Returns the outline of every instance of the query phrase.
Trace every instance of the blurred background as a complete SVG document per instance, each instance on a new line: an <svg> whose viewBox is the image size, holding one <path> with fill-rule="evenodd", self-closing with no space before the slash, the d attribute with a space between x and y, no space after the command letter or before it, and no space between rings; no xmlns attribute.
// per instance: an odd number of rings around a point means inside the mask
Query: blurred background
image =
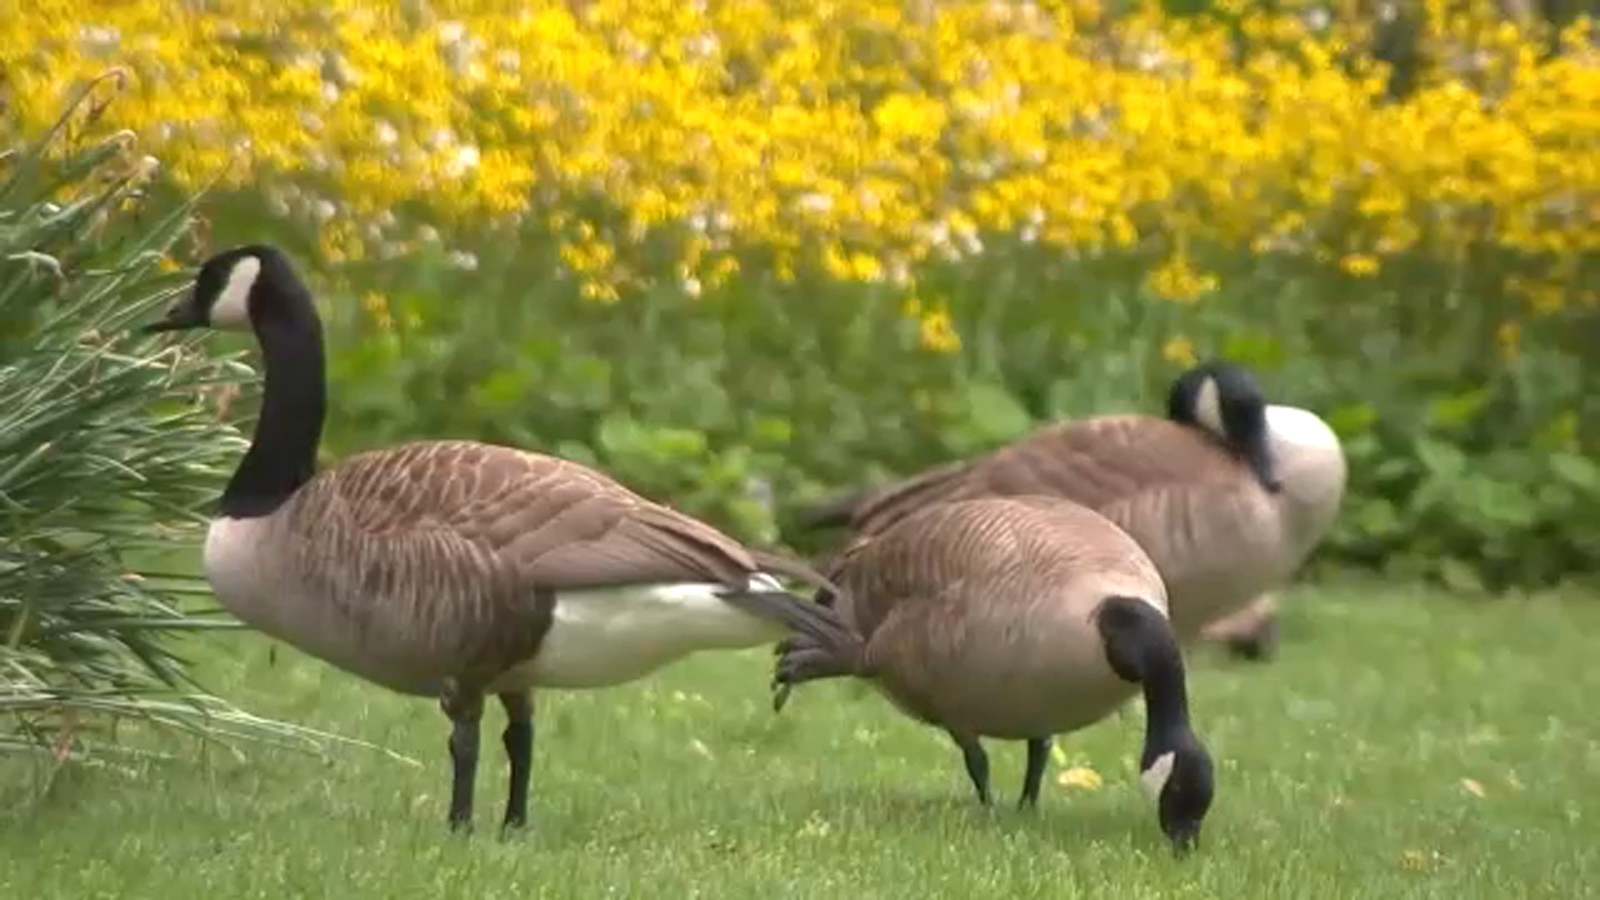
<svg viewBox="0 0 1600 900"><path fill-rule="evenodd" d="M761 543L782 543L789 506L1000 444L1051 418L1136 409L1159 412L1169 379L1195 359L1220 354L1255 367L1274 400L1318 410L1347 441L1352 483L1342 520L1313 563L1437 580L1457 589L1534 587L1593 572L1600 535L1600 362L1600 50L1580 0L940 2L936 0L665 0L97 3L11 0L0 35L0 134L7 146L45 133L87 81L105 74L56 134L63 147L84 147L126 128L130 158L154 157L140 216L199 199L162 265L174 273L232 242L277 242L307 270L330 326L332 456L409 437L463 436L520 444L603 464L628 483ZM249 416L250 389L229 414Z"/></svg>

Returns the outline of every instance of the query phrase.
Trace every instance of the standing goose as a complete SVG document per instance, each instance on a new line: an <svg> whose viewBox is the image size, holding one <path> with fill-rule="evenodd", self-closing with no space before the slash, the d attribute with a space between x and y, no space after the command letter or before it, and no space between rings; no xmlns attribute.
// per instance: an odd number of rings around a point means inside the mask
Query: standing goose
<svg viewBox="0 0 1600 900"><path fill-rule="evenodd" d="M976 459L949 463L884 487L834 501L801 513L801 525L809 528L847 525L855 535L873 534L925 505L975 497L1038 494L1067 498L1101 512L1133 536L1156 563L1169 592L1173 625L1185 643L1206 629L1245 656L1268 656L1277 630L1271 592L1285 584L1331 526L1342 500L1347 465L1337 436L1317 415L1299 408L1267 404L1254 377L1243 366L1213 361L1183 372L1169 390L1167 418L1145 415L1108 415L1057 424Z"/></svg>
<svg viewBox="0 0 1600 900"><path fill-rule="evenodd" d="M1179 853L1194 845L1213 796L1212 761L1190 725L1182 655L1166 617L1167 595L1154 565L1133 539L1100 514L1057 497L987 497L922 507L875 534L860 537L841 554L828 574L844 593L834 603L849 631L793 637L781 642L775 669L775 706L781 709L793 685L829 677L854 676L872 681L904 714L951 734L981 803L990 804L989 762L979 738L1026 740L1028 753L1020 806L1036 806L1052 736L1081 729L1106 717L1143 687L1147 726L1140 761L1141 779L1157 800L1160 826Z"/></svg>
<svg viewBox="0 0 1600 900"><path fill-rule="evenodd" d="M508 718L503 740L511 771L504 827L525 824L533 740L532 688L597 688L634 680L699 649L754 647L796 632L821 639L840 626L828 609L785 593L773 571L825 588L828 581L799 563L757 555L706 524L638 496L612 479L576 463L501 446L458 440L414 442L355 455L319 473L314 464L326 406L322 328L311 297L284 254L266 245L226 250L203 263L192 290L145 332L206 328L254 331L264 357L266 386L252 442L224 491L204 545L204 571L219 601L244 623L353 674L405 694L436 697L454 726L447 745L454 765L448 823L456 829L470 824L484 697L497 694Z"/></svg>

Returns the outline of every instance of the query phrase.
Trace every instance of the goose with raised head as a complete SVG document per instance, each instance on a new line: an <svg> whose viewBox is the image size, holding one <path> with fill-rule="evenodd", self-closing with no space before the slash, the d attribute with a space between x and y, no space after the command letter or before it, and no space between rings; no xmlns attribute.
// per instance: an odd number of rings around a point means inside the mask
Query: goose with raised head
<svg viewBox="0 0 1600 900"><path fill-rule="evenodd" d="M448 820L453 828L470 824L484 699L497 695L508 719L503 738L510 774L504 827L525 824L534 737L532 694L534 688L598 688L638 679L697 650L754 647L796 633L822 639L841 626L832 611L784 591L779 574L825 589L829 582L803 564L752 551L707 524L636 494L608 476L577 463L504 446L461 440L417 441L357 454L318 472L315 459L327 406L322 329L311 295L283 252L260 245L234 248L204 261L191 290L145 332L208 328L253 332L263 353L266 384L252 442L223 491L203 549L204 572L220 602L244 623L347 672L404 694L436 697L451 722L452 785Z"/></svg>
<svg viewBox="0 0 1600 900"><path fill-rule="evenodd" d="M793 686L820 679L850 676L869 680L902 712L951 735L981 803L991 803L989 762L980 738L1027 741L1027 760L1019 806L1036 805L1053 735L1079 730L1105 718L1142 689L1147 723L1140 761L1141 780L1157 800L1159 826L1180 853L1194 845L1214 796L1212 760L1191 726L1183 658L1167 618L1167 594L1154 564L1134 540L1105 517L1070 501L1041 496L982 498L921 507L873 534L859 537L837 557L826 575L844 592L833 602L848 631L790 637L779 644L774 676L775 706L781 710Z"/></svg>
<svg viewBox="0 0 1600 900"><path fill-rule="evenodd" d="M1316 414L1296 407L1268 404L1252 372L1236 364L1213 360L1182 373L1169 389L1167 417L1133 414L1100 416L1059 423L977 458L944 464L895 483L841 498L800 513L803 528L845 526L855 535L873 534L926 505L986 496L1045 495L1067 498L1101 512L1133 536L1153 559L1169 591L1172 623L1184 643L1203 635L1228 642L1241 656L1271 656L1277 632L1274 591L1283 586L1327 533L1337 514L1346 484L1346 461L1337 435Z"/></svg>

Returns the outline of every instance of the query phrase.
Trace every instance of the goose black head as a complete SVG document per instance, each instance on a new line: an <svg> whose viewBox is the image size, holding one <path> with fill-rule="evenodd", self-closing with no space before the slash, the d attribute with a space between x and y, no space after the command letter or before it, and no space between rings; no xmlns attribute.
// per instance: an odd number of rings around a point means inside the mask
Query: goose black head
<svg viewBox="0 0 1600 900"><path fill-rule="evenodd" d="M212 256L201 265L191 290L174 304L162 319L143 328L144 333L187 330L205 327L219 330L250 331L263 321L309 309L309 297L283 254L274 248L259 244L233 248Z"/></svg>
<svg viewBox="0 0 1600 900"><path fill-rule="evenodd" d="M1266 398L1253 374L1243 366L1223 361L1210 361L1196 366L1183 373L1173 384L1168 394L1168 417L1173 421L1201 428L1221 439L1227 447L1248 465L1264 489L1275 494L1283 484L1277 475L1269 440Z"/></svg>
<svg viewBox="0 0 1600 900"><path fill-rule="evenodd" d="M1174 735L1169 748L1157 751L1146 761L1141 774L1141 781L1157 803L1158 819L1161 829L1178 855L1184 855L1197 848L1202 824L1211 806L1214 794L1213 760L1193 732L1186 729Z"/></svg>
<svg viewBox="0 0 1600 900"><path fill-rule="evenodd" d="M1190 723L1186 678L1181 648L1164 612L1151 603L1134 597L1110 596L1096 607L1090 618L1101 639L1107 664L1120 679L1141 685L1145 699L1146 729L1140 760L1140 781L1156 802L1160 827L1180 857L1197 847L1202 824L1210 809L1214 797L1213 761Z"/></svg>

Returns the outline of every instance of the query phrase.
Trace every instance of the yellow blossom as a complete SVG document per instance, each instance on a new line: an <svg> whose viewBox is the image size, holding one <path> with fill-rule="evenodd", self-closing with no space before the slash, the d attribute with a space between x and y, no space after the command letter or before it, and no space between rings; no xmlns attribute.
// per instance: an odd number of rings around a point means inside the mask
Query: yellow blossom
<svg viewBox="0 0 1600 900"><path fill-rule="evenodd" d="M187 3L32 0L0 30L0 140L38 133L53 121L66 92L116 65L127 74L96 89L117 99L73 133L92 141L128 128L181 188L220 182L261 191L274 208L317 223L319 252L329 261L364 258L406 239L392 229L396 210L442 227L547 223L568 245L562 261L586 280L585 295L604 302L626 287L621 273L659 264L660 234L685 232L682 281L712 288L735 273L735 254L751 248L784 281L807 269L855 281L894 280L898 265L981 254L994 231L1079 257L1162 245L1179 249L1147 272L1152 292L1179 302L1196 302L1220 287L1197 248L1280 253L1367 277L1381 260L1414 250L1457 259L1482 246L1529 261L1521 294L1540 313L1587 301L1560 267L1600 247L1600 72L1593 21L1579 16L1545 53L1546 37L1515 25L1482 0L1426 0L1417 90L1391 103L1370 49L1377 38L1359 3L1334 3L1326 27L1308 25L1298 3L1278 12L1227 0L1256 51L1238 55L1230 23L1162 14L1158 4L1076 0L1030 5L954 0L931 7L894 0L836 0L824 5L650 0L443 0L406 6L361 0Z"/></svg>
<svg viewBox="0 0 1600 900"><path fill-rule="evenodd" d="M1340 266L1347 274L1357 277L1369 277L1374 275L1378 272L1380 265L1378 260L1371 255L1355 253L1345 255L1340 261Z"/></svg>
<svg viewBox="0 0 1600 900"><path fill-rule="evenodd" d="M1158 295L1169 300L1186 303L1195 301L1218 288L1218 280L1214 275L1197 272L1186 255L1180 252L1174 255L1152 272L1147 279L1148 286Z"/></svg>
<svg viewBox="0 0 1600 900"><path fill-rule="evenodd" d="M377 292L370 291L363 294L360 299L361 306L366 312L380 331L389 332L394 330L395 323L387 297Z"/></svg>
<svg viewBox="0 0 1600 900"><path fill-rule="evenodd" d="M961 346L960 337L955 328L948 311L943 305L929 305L913 298L905 303L906 311L917 318L919 325L919 341L922 348L937 353L953 353L959 350Z"/></svg>
<svg viewBox="0 0 1600 900"><path fill-rule="evenodd" d="M620 295L615 285L605 282L593 280L584 280L579 292L584 299L607 304L615 302L620 299Z"/></svg>
<svg viewBox="0 0 1600 900"><path fill-rule="evenodd" d="M1165 341L1162 346L1161 351L1163 359L1182 367L1189 367L1195 365L1198 359L1193 343L1187 338L1180 336L1175 336Z"/></svg>
<svg viewBox="0 0 1600 900"><path fill-rule="evenodd" d="M1103 785L1103 780L1099 773L1087 766L1072 766L1061 771L1057 778L1058 785L1083 790L1099 790Z"/></svg>
<svg viewBox="0 0 1600 900"><path fill-rule="evenodd" d="M1520 356L1521 344L1521 327L1516 321L1505 321L1500 324L1496 331L1496 338L1501 358L1508 362L1516 360Z"/></svg>

